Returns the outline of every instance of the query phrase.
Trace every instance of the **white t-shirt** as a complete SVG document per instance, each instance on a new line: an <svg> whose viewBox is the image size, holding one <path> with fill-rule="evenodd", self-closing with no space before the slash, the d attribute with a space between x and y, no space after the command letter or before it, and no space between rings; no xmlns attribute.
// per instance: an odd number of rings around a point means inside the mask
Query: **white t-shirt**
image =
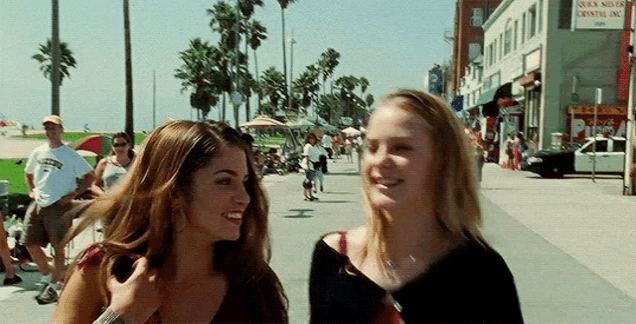
<svg viewBox="0 0 636 324"><path fill-rule="evenodd" d="M92 168L83 157L67 145L63 145L56 148L50 148L48 143L36 148L32 151L27 161L25 168L25 173L29 174L33 174L34 190L37 204L42 207L50 206L62 197L72 191L77 187L77 178L81 178L86 174L92 170Z"/></svg>
<svg viewBox="0 0 636 324"><path fill-rule="evenodd" d="M323 148L331 148L331 145L332 139L328 134L324 134L321 140Z"/></svg>
<svg viewBox="0 0 636 324"><path fill-rule="evenodd" d="M307 158L309 162L319 162L319 156L321 155L321 151L322 147L318 145L314 146L309 143L308 143L304 146L303 155ZM313 170L313 163L308 163L308 166L309 170Z"/></svg>

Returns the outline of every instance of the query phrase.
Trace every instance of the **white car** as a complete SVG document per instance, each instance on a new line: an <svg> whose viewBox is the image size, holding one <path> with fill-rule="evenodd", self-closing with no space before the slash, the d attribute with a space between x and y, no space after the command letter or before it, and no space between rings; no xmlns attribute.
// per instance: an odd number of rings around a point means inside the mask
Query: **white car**
<svg viewBox="0 0 636 324"><path fill-rule="evenodd" d="M595 172L600 173L623 174L624 170L625 154L626 142L625 138L612 136L608 137L590 137L579 147L575 147L565 150L543 150L537 152L522 163L522 169L536 173L544 177L560 177L564 174L579 173L587 173L592 172L594 165L594 159L596 158ZM596 154L594 154L594 143L596 143Z"/></svg>

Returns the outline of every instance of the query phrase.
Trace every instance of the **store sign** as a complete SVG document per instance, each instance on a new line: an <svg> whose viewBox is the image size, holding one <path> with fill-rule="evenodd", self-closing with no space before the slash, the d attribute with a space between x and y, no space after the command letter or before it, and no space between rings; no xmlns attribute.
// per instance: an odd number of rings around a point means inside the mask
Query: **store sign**
<svg viewBox="0 0 636 324"><path fill-rule="evenodd" d="M541 49L539 48L532 52L526 55L525 55L524 59L525 69L525 73L528 73L541 68Z"/></svg>
<svg viewBox="0 0 636 324"><path fill-rule="evenodd" d="M615 136L620 136L624 137L626 133L627 107L618 105L598 105L596 126L597 132ZM568 134L572 134L574 141L578 141L583 140L587 137L592 136L594 128L594 115L595 105L579 105L572 107L568 107L568 111L566 127ZM572 114L574 114L574 120L572 120Z"/></svg>
<svg viewBox="0 0 636 324"><path fill-rule="evenodd" d="M626 0L573 0L572 30L579 29L593 29L602 30L623 29L624 27Z"/></svg>

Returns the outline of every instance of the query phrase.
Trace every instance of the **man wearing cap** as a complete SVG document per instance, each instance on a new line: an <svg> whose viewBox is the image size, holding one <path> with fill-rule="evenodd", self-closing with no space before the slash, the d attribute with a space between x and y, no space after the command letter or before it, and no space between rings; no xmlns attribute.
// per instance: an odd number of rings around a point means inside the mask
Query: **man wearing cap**
<svg viewBox="0 0 636 324"><path fill-rule="evenodd" d="M42 275L43 292L35 298L42 304L55 301L57 296L53 294L52 300L38 300L47 289L51 289L49 284L63 281L65 259L63 238L72 225L72 215L66 213L81 202L73 200L89 188L93 180L93 170L83 157L62 142L63 125L60 117L52 115L44 118L43 123L48 143L35 148L30 154L25 167L25 179L29 194L33 201L28 208L25 218L25 232L22 239ZM49 265L43 249L50 242L55 251L53 268ZM78 187L78 178L82 178Z"/></svg>

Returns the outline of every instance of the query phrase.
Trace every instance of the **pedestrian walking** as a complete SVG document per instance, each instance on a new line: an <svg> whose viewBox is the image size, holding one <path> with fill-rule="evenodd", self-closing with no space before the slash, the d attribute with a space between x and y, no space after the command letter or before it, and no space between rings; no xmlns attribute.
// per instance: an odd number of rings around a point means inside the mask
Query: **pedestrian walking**
<svg viewBox="0 0 636 324"><path fill-rule="evenodd" d="M2 228L0 228L0 257L5 274L3 285L12 285L20 283L23 280L16 274L12 264L12 260L7 240L7 233L4 228L4 214L0 205L0 218L2 221Z"/></svg>
<svg viewBox="0 0 636 324"><path fill-rule="evenodd" d="M321 143L323 148L324 148L327 153L329 159L332 159L333 157L332 144L332 138L329 133L330 132L325 132L327 133L324 133L321 139Z"/></svg>
<svg viewBox="0 0 636 324"><path fill-rule="evenodd" d="M335 132L334 135L332 138L332 151L334 155L334 159L337 160L339 159L341 155L340 150L340 146L341 142L339 137L341 136Z"/></svg>
<svg viewBox="0 0 636 324"><path fill-rule="evenodd" d="M315 180L317 174L320 170L320 164L321 146L318 142L318 139L315 133L311 132L307 136L305 145L303 149L303 154L304 164L306 172L306 179L309 179L312 183L312 187L316 186ZM306 191L307 187L303 186L305 200L317 200L319 199L311 194L311 188L308 195Z"/></svg>
<svg viewBox="0 0 636 324"><path fill-rule="evenodd" d="M75 208L85 204L75 199L85 192L92 182L94 177L92 167L78 153L68 146L63 144L61 137L64 130L61 118L55 115L44 117L43 121L47 143L35 148L31 153L27 161L25 169L25 179L29 195L33 200L26 212L24 224L24 234L21 239L36 264L42 276L40 282L43 291L35 298L41 305L57 301L57 292L64 277L65 252L63 238L71 227L73 215L69 212ZM54 250L54 264L52 268L49 264L46 255L43 249L50 242ZM77 179L81 179L79 186Z"/></svg>
<svg viewBox="0 0 636 324"><path fill-rule="evenodd" d="M355 143L353 137L351 136L347 136L344 143L345 149L345 153L347 157L347 161L349 162L353 162L352 154L353 152Z"/></svg>
<svg viewBox="0 0 636 324"><path fill-rule="evenodd" d="M525 151L527 148L524 137L522 132L518 132L515 136L513 143L514 156L513 169L515 170L519 170L520 168L520 162L522 159L522 155Z"/></svg>
<svg viewBox="0 0 636 324"><path fill-rule="evenodd" d="M102 217L114 220L106 229L103 241L88 248L80 254L78 263L71 271L52 320L56 323L287 323L286 302L282 286L269 265L268 203L253 168L250 149L238 132L225 124L213 122L171 121L155 129L148 137L130 173L121 184L97 199L85 219L75 231L80 231Z"/></svg>
<svg viewBox="0 0 636 324"><path fill-rule="evenodd" d="M362 187L369 214L366 225L325 235L317 242L313 255L310 278L311 323L418 323L441 322L466 323L523 322L513 277L503 258L489 246L480 233L481 211L474 173L474 160L460 123L443 101L429 94L413 90L399 90L388 95L370 117L366 137L367 148L362 161Z"/></svg>
<svg viewBox="0 0 636 324"><path fill-rule="evenodd" d="M358 170L360 173L361 169L361 164L362 156L364 148L364 141L365 133L361 133L355 140L355 147L357 156L358 166Z"/></svg>

